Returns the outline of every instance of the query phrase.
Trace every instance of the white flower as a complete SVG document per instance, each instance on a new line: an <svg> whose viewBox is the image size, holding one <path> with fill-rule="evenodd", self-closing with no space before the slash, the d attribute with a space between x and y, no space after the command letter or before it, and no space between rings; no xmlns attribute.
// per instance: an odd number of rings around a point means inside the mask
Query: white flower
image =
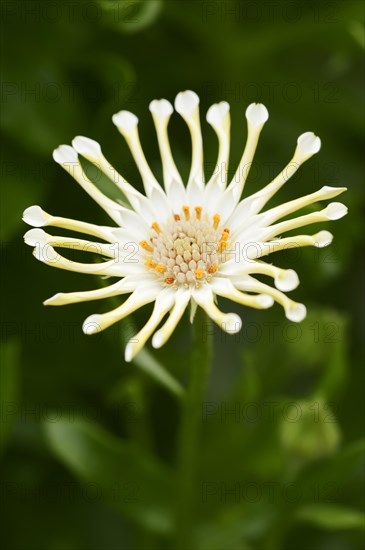
<svg viewBox="0 0 365 550"><path fill-rule="evenodd" d="M267 254L288 248L307 246L323 247L331 243L332 235L326 230L316 234L282 237L286 232L313 223L341 218L348 211L343 204L334 201L321 211L279 221L304 207L340 195L346 188L322 187L319 191L264 211L265 205L298 169L303 162L319 151L321 140L309 131L299 136L293 158L274 180L259 191L241 200L242 194L261 131L268 118L268 111L263 104L251 104L246 111L248 133L246 147L234 177L230 183L226 184L230 142L230 116L228 103L224 102L214 105L208 110L207 120L217 134L219 147L216 169L209 181L205 182L198 96L193 91L184 91L176 97L175 108L185 121L189 129L192 143L192 160L189 178L186 187L173 160L168 135L168 123L174 109L166 99L152 101L150 108L156 129L163 169L164 189L157 181L146 160L139 140L137 116L124 110L113 116L114 123L127 142L142 178L145 196L138 191L110 166L97 142L85 137L75 137L71 146L63 145L54 151L53 157L111 217L117 227L109 227L53 216L34 205L24 212L24 221L36 228L26 232L25 242L34 247L34 256L46 264L70 271L117 278L116 282L105 288L83 292L60 293L45 301L46 305L62 305L126 294L130 295L119 307L105 314L93 314L83 324L84 333L91 334L103 330L146 304L154 302L154 309L147 323L127 345L125 355L126 361L131 361L153 333L152 345L158 349L168 340L190 302L201 307L225 332L234 333L241 329L241 319L236 313L223 313L216 305L217 296L228 298L243 305L260 309L269 308L275 301L283 306L287 319L299 323L306 315L306 307L288 298L285 293L297 287L299 280L295 271L282 269L261 260ZM111 200L90 181L80 163L79 155L92 162L114 182L128 200L120 203ZM54 250L61 247L97 252L103 257L99 263L81 263L69 260ZM94 237L98 242L48 235L41 227L47 226L68 229ZM273 278L275 288L258 280L254 275L263 275ZM155 331L168 313L167 319L159 330Z"/></svg>

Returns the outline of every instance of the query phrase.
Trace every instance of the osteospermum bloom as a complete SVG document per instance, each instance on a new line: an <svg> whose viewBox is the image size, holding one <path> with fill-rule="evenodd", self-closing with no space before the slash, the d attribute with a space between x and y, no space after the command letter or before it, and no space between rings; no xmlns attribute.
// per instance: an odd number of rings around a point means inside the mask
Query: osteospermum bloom
<svg viewBox="0 0 365 550"><path fill-rule="evenodd" d="M126 345L125 360L131 361L153 333L152 345L158 349L168 340L191 301L193 312L198 305L226 332L235 333L241 329L241 318L235 313L223 313L217 305L217 297L223 297L252 308L267 309L277 302L283 307L287 318L295 322L301 322L306 314L305 306L290 299L285 293L297 287L299 280L294 269L284 270L261 260L268 254L287 248L309 246L323 247L331 244L332 236L327 230L311 235L284 236L286 232L314 223L342 218L348 210L342 203L333 202L317 212L280 220L317 201L334 198L347 189L324 186L317 192L266 210L266 205L303 163L320 150L321 140L310 131L299 136L293 157L274 180L257 192L241 200L242 194L261 131L268 118L268 111L263 104L252 104L246 109L247 140L243 155L231 182L226 182L230 144L230 116L228 103L224 102L210 106L206 119L217 135L219 147L216 168L209 180L205 180L203 164L203 145L200 122L198 97L193 91L184 91L175 98L175 109L188 125L192 144L192 159L189 177L185 185L173 159L168 136L168 124L173 111L172 105L165 99L152 101L150 108L156 129L163 170L163 187L158 182L146 160L139 140L138 118L126 110L113 116L113 122L126 140L142 178L145 194L140 192L111 167L97 142L85 137L75 137L71 146L62 145L54 151L53 157L108 214L117 226L103 226L50 215L38 206L32 206L25 211L23 220L35 228L26 233L25 242L34 247L34 257L48 265L71 271L117 278L110 286L88 291L58 294L45 301L45 305L61 305L129 294L128 298L118 307L107 313L90 315L83 324L83 331L88 334L96 333L112 325L146 304L154 302L153 311L147 323ZM80 155L95 165L116 184L125 200L113 201L102 193L88 177L80 162ZM99 263L81 263L67 259L54 250L61 247L97 252L102 256ZM76 231L97 238L97 242L49 235L41 227L51 226ZM274 287L257 279L258 274L274 279ZM157 328L169 313L162 327Z"/></svg>

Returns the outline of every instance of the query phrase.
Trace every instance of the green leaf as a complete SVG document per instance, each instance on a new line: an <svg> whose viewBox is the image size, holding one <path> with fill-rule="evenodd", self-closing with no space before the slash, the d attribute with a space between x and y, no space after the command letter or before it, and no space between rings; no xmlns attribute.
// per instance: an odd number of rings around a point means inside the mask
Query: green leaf
<svg viewBox="0 0 365 550"><path fill-rule="evenodd" d="M165 533L172 529L171 505L172 491L169 472L163 465L132 444L116 437L95 423L88 422L80 418L64 418L55 423L44 423L47 442L54 453L81 481L93 485L95 490L99 492L101 498L108 501L126 516L142 526L154 532Z"/></svg>
<svg viewBox="0 0 365 550"><path fill-rule="evenodd" d="M142 30L153 23L157 18L161 10L162 6L161 0L133 0L129 2L125 2L124 0L99 0L99 4L109 17L108 23L124 33L134 33Z"/></svg>
<svg viewBox="0 0 365 550"><path fill-rule="evenodd" d="M180 398L184 396L184 390L180 383L155 359L148 349L143 348L135 358L134 357L133 363L160 383L169 390L176 396Z"/></svg>
<svg viewBox="0 0 365 550"><path fill-rule="evenodd" d="M301 459L308 460L312 460L334 454L338 448L341 437L341 432L336 419L334 415L326 403L321 400L314 402L301 400L286 408L286 415L280 426L280 436L283 447L289 453ZM297 420L293 421L288 421L289 418Z"/></svg>
<svg viewBox="0 0 365 550"><path fill-rule="evenodd" d="M355 529L363 529L365 525L365 515L363 512L343 506L333 505L311 504L313 505L304 506L298 509L295 514L296 519L325 529L332 530Z"/></svg>
<svg viewBox="0 0 365 550"><path fill-rule="evenodd" d="M312 466L303 471L299 477L298 482L303 490L303 498L308 504L312 502L314 498L325 504L335 502L339 497L349 486L352 490L364 482L364 471L365 441L361 439L358 441L354 442L338 452L333 457L313 463Z"/></svg>
<svg viewBox="0 0 365 550"><path fill-rule="evenodd" d="M0 450L3 451L12 429L16 416L16 411L18 407L19 389L19 366L20 346L18 340L12 339L7 341L1 342L0 347L0 363L1 367L0 374L0 389L1 415L0 446Z"/></svg>
<svg viewBox="0 0 365 550"><path fill-rule="evenodd" d="M4 71L3 77L6 85L5 96L5 103L6 107L3 111L1 119L1 129L25 148L35 153L50 156L51 150L61 143L70 139L75 133L77 127L81 128L81 115L83 107L82 99L78 90L68 86L70 79L69 75L50 61L39 61L31 67L24 63L24 59L15 59Z"/></svg>

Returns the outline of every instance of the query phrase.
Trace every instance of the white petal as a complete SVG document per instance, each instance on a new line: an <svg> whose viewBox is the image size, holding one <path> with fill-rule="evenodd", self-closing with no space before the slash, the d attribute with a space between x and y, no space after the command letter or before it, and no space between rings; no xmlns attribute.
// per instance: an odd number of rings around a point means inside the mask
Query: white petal
<svg viewBox="0 0 365 550"><path fill-rule="evenodd" d="M286 270L278 270L277 274L275 278L275 287L282 291L287 292L293 290L298 287L299 283L299 278L296 272L292 269L288 269Z"/></svg>
<svg viewBox="0 0 365 550"><path fill-rule="evenodd" d="M149 108L151 113L159 118L164 119L169 119L173 112L173 107L169 101L165 99L160 99L162 100L154 100L150 103Z"/></svg>
<svg viewBox="0 0 365 550"><path fill-rule="evenodd" d="M53 152L53 159L63 167L80 185L108 214L118 225L120 222L120 213L123 209L119 204L105 196L90 180L85 173L79 161L77 153L72 147L66 145L62 145Z"/></svg>
<svg viewBox="0 0 365 550"><path fill-rule="evenodd" d="M223 101L217 104L212 105L209 109L206 117L208 122L213 128L218 138L219 146L218 157L215 169L211 178L207 186L212 185L216 185L222 189L225 189L227 181L227 175L229 159L230 145L230 107L228 103Z"/></svg>
<svg viewBox="0 0 365 550"><path fill-rule="evenodd" d="M175 100L175 107L176 111L184 117L190 117L196 109L200 102L199 96L193 91L187 90L178 94Z"/></svg>
<svg viewBox="0 0 365 550"><path fill-rule="evenodd" d="M227 262L220 267L219 274L226 276L242 276L254 274L261 274L274 278L275 286L280 290L286 292L293 290L299 285L299 279L297 274L294 270L290 269L285 270L264 262L258 261L240 262L230 261L232 262Z"/></svg>
<svg viewBox="0 0 365 550"><path fill-rule="evenodd" d="M130 234L135 236L135 239L139 241L145 239L149 232L149 227L145 222L139 215L134 212L130 210L124 210L121 216L121 224Z"/></svg>
<svg viewBox="0 0 365 550"><path fill-rule="evenodd" d="M42 247L49 245L53 247L69 248L75 250L80 250L86 252L96 253L105 256L114 258L116 255L115 245L111 246L110 244L99 243L92 241L87 241L82 239L66 237L59 237L50 235L40 228L36 228L28 231L24 236L24 240L26 244L33 247L37 246Z"/></svg>
<svg viewBox="0 0 365 550"><path fill-rule="evenodd" d="M327 218L327 219L332 220L336 220L340 219L346 215L348 211L347 207L343 204L338 202L334 202L329 204L325 210Z"/></svg>
<svg viewBox="0 0 365 550"><path fill-rule="evenodd" d="M37 227L52 226L72 230L102 238L103 239L110 242L114 242L116 240L112 237L112 233L115 228L110 227L98 226L97 225L66 218L52 216L43 210L38 206L32 206L25 210L23 216L23 220L30 225Z"/></svg>
<svg viewBox="0 0 365 550"><path fill-rule="evenodd" d="M123 262L119 263L114 259L104 262L87 264L69 260L61 255L50 245L36 246L33 253L36 259L50 266L69 271L88 274L123 277L132 273L145 273L145 269L141 261L135 263L127 262Z"/></svg>
<svg viewBox="0 0 365 550"><path fill-rule="evenodd" d="M208 109L206 117L207 122L218 132L226 125L228 121L228 117L230 109L230 105L227 102L223 101L213 105Z"/></svg>
<svg viewBox="0 0 365 550"><path fill-rule="evenodd" d="M241 215L236 211L240 209L240 205L229 221L229 226L231 230L237 232L237 239L240 239L240 233L247 227L252 226L252 220L256 218L257 227L261 227L270 225L279 219L318 201L329 199L337 196L347 190L345 187L339 188L325 186L316 192L280 205L258 215L254 218Z"/></svg>
<svg viewBox="0 0 365 550"><path fill-rule="evenodd" d="M199 306L203 308L211 319L218 324L222 330L232 334L239 332L242 326L241 318L236 313L230 313L226 314L219 310L219 308L215 305L213 292L208 285L203 285L199 288L193 288L193 297Z"/></svg>
<svg viewBox="0 0 365 550"><path fill-rule="evenodd" d="M83 332L89 335L97 333L107 328L143 306L155 300L159 292L161 292L161 287L158 283L153 285L138 287L124 303L108 313L102 314L93 314L86 319L83 324Z"/></svg>
<svg viewBox="0 0 365 550"><path fill-rule="evenodd" d="M284 308L285 314L288 319L294 322L300 322L306 317L306 310L305 306L290 299L282 292L256 280L250 277L250 278L243 281L235 280L233 281L236 286L244 291L264 293L270 296Z"/></svg>
<svg viewBox="0 0 365 550"><path fill-rule="evenodd" d="M65 293L58 293L42 303L45 305L58 306L89 301L102 299L133 292L137 286L141 283L141 279L135 277L127 277L109 286L89 291L84 291Z"/></svg>
<svg viewBox="0 0 365 550"><path fill-rule="evenodd" d="M323 230L319 232L315 235L313 235L314 245L318 248L323 248L331 244L333 240L333 235L328 231Z"/></svg>
<svg viewBox="0 0 365 550"><path fill-rule="evenodd" d="M80 154L90 161L97 161L102 154L100 144L96 141L92 139L82 136L78 136L73 139L72 144L73 148Z"/></svg>
<svg viewBox="0 0 365 550"><path fill-rule="evenodd" d="M146 206L147 198L134 188L107 160L103 154L100 145L96 141L82 136L78 136L72 141L73 146L77 152L95 164L122 192L136 211L143 215L150 210ZM128 206L125 202L124 206Z"/></svg>
<svg viewBox="0 0 365 550"><path fill-rule="evenodd" d="M184 187L180 175L173 158L167 131L168 125L173 109L172 105L165 99L151 101L150 110L152 114L156 130L163 167L165 191L170 199L171 193L171 185L174 181L174 184L184 190Z"/></svg>
<svg viewBox="0 0 365 550"><path fill-rule="evenodd" d="M125 361L130 362L138 353L166 314L173 306L175 299L175 290L168 288L161 291L157 297L153 311L148 321L144 326L128 343L125 350Z"/></svg>
<svg viewBox="0 0 365 550"><path fill-rule="evenodd" d="M195 92L190 91L186 91L178 94L175 100L175 108L185 121L188 126L191 135L192 145L192 160L190 173L187 188L188 192L191 185L195 183L199 188L204 189L203 155L203 146L200 123L199 108L199 98Z"/></svg>
<svg viewBox="0 0 365 550"><path fill-rule="evenodd" d="M316 136L313 132L306 132L299 136L297 143L298 151L304 157L308 158L313 155L320 151L321 146L321 142L320 138Z"/></svg>
<svg viewBox="0 0 365 550"><path fill-rule="evenodd" d="M244 152L234 177L227 189L233 189L236 203L237 204L240 199L246 181L251 167L257 146L260 134L265 123L268 118L268 113L266 107L261 104L251 104L246 111L248 133L247 140Z"/></svg>
<svg viewBox="0 0 365 550"><path fill-rule="evenodd" d="M130 112L125 110L122 110L112 116L112 120L115 125L122 132L128 133L131 130L136 128L138 124L139 120L137 116Z"/></svg>
<svg viewBox="0 0 365 550"><path fill-rule="evenodd" d="M330 203L326 208L319 212L315 212L272 225L263 231L262 238L266 240L270 239L284 232L301 227L311 224L331 220L335 220L339 219L347 214L347 207L341 203Z"/></svg>
<svg viewBox="0 0 365 550"><path fill-rule="evenodd" d="M24 212L22 220L29 225L36 227L41 227L47 224L50 217L44 210L42 210L40 206L36 205L28 207Z"/></svg>
<svg viewBox="0 0 365 550"><path fill-rule="evenodd" d="M168 340L172 334L181 318L183 315L190 300L191 294L190 289L178 288L175 294L175 304L167 320L161 329L157 331L154 335L152 340L152 344L154 348L159 348L163 346Z"/></svg>
<svg viewBox="0 0 365 550"><path fill-rule="evenodd" d="M127 111L121 111L112 117L113 122L125 139L128 145L142 178L145 191L147 196L150 196L153 189L157 189L161 187L153 174L144 154L141 144L138 131L138 119L134 114Z"/></svg>
<svg viewBox="0 0 365 550"><path fill-rule="evenodd" d="M42 245L46 242L47 238L47 234L41 229L37 228L29 230L25 233L24 238L24 242L28 245L34 247L38 244Z"/></svg>
<svg viewBox="0 0 365 550"><path fill-rule="evenodd" d="M246 113L246 117L249 123L254 127L262 127L269 118L269 114L267 109L264 104L257 103L253 103L248 106Z"/></svg>
<svg viewBox="0 0 365 550"><path fill-rule="evenodd" d="M53 158L58 164L63 165L73 164L78 163L78 157L77 153L71 146L67 145L62 145L53 151Z"/></svg>
<svg viewBox="0 0 365 550"><path fill-rule="evenodd" d="M218 295L229 299L246 306L258 309L265 309L269 308L273 305L274 301L272 297L266 294L251 295L243 293L236 289L233 283L228 279L214 277L210 285L214 293Z"/></svg>
<svg viewBox="0 0 365 550"><path fill-rule="evenodd" d="M298 137L297 147L292 158L285 168L268 184L261 190L249 197L251 212L255 214L259 212L264 206L278 191L297 171L301 165L320 149L320 140L310 132Z"/></svg>

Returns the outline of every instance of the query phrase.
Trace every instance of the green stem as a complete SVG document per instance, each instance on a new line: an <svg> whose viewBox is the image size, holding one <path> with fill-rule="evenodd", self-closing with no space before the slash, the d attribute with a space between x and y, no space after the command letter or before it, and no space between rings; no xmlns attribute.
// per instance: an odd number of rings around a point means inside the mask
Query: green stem
<svg viewBox="0 0 365 550"><path fill-rule="evenodd" d="M190 370L189 386L182 404L182 413L178 445L176 508L176 516L175 549L180 550L193 549L192 538L194 511L196 502L195 493L200 494L196 489L196 479L199 451L199 445L202 423L202 405L205 398L206 388L209 377L212 355L212 333L210 321L202 309L198 308L193 325L193 345Z"/></svg>

